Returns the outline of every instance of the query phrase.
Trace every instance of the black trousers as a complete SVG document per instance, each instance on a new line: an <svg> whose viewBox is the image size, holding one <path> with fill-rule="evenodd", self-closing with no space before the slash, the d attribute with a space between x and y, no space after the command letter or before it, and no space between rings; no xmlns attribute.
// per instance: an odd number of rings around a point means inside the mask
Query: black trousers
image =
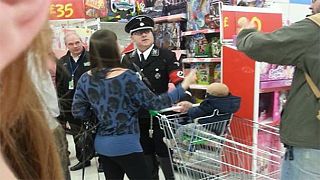
<svg viewBox="0 0 320 180"><path fill-rule="evenodd" d="M154 180L158 180L159 178L159 165L160 165L165 176L167 180L175 179L174 178L174 174L172 168L171 162L169 157L169 153L168 149L166 145L163 141L164 133L162 129L161 130L159 124L155 119L153 129L153 135L151 139L149 136L149 132L150 124L147 122L150 122L150 119L139 119L140 135L140 142L142 146L147 164L152 174L152 179Z"/></svg>
<svg viewBox="0 0 320 180"><path fill-rule="evenodd" d="M121 180L124 178L124 174L126 174L130 180L149 180L151 179L151 175L150 171L147 170L148 168L145 162L143 153L139 153L134 153L126 155L120 156L111 157L100 155L100 158L103 165L103 169L105 176L106 180Z"/></svg>
<svg viewBox="0 0 320 180"><path fill-rule="evenodd" d="M82 121L78 119L74 119L71 113L67 112L64 112L64 116L61 118L59 118L59 121L61 125L65 128L66 128L66 123L68 122L70 126L70 131L73 137L74 143L75 145L76 157L79 162L82 162L81 149L81 148L77 146L78 139L77 136L81 131L82 125Z"/></svg>

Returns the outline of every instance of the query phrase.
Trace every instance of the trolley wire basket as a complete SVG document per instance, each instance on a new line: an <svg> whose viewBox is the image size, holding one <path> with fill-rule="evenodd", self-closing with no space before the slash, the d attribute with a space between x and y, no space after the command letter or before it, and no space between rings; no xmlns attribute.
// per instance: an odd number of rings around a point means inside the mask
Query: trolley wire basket
<svg viewBox="0 0 320 180"><path fill-rule="evenodd" d="M280 163L283 152L279 140L279 128L256 123L251 120L236 117L231 114L220 114L218 110L214 110L212 115L198 118L191 121L194 123L185 124L191 120L186 113L173 112L174 108L168 108L153 114L159 121L165 135L164 141L172 152L170 157L175 171L176 179L241 179L245 180L256 179L279 179ZM214 122L208 121L212 117L216 118Z"/></svg>

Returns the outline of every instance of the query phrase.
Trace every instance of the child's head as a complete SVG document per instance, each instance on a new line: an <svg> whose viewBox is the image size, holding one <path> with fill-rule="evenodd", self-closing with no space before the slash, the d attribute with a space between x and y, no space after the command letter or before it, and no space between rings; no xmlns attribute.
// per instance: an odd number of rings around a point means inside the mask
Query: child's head
<svg viewBox="0 0 320 180"><path fill-rule="evenodd" d="M229 89L225 84L221 83L212 83L208 86L207 90L207 94L210 95L218 96L220 97L229 95Z"/></svg>

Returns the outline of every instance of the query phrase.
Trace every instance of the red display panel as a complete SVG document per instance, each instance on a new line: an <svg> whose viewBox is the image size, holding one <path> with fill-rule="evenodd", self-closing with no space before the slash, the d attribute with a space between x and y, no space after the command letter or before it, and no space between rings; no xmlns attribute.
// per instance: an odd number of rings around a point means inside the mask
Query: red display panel
<svg viewBox="0 0 320 180"><path fill-rule="evenodd" d="M54 20L71 19L78 19L85 18L85 10L83 1L75 0L51 0L50 8L50 12L49 16L50 20Z"/></svg>
<svg viewBox="0 0 320 180"><path fill-rule="evenodd" d="M282 27L282 14L280 13L267 13L249 12L245 12L231 11L223 10L222 13L223 36L223 40L233 40L234 36L238 34L238 32L242 29L241 24L246 21L253 22L258 30L264 32L271 32L278 28Z"/></svg>
<svg viewBox="0 0 320 180"><path fill-rule="evenodd" d="M254 88L255 66L255 62L248 57L244 54L232 48L227 47L223 45L223 81L229 88L232 93L233 94L241 97L241 105L239 110L236 114L236 116L253 120L254 100Z"/></svg>

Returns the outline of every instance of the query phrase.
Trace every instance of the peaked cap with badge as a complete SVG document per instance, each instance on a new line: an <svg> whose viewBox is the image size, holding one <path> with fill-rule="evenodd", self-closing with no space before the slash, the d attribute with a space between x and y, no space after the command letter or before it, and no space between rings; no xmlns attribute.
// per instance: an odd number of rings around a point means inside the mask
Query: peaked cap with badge
<svg viewBox="0 0 320 180"><path fill-rule="evenodd" d="M144 15L139 15L134 17L126 24L125 29L126 32L132 34L134 32L145 29L153 29L154 25L154 22L152 18L148 16Z"/></svg>

